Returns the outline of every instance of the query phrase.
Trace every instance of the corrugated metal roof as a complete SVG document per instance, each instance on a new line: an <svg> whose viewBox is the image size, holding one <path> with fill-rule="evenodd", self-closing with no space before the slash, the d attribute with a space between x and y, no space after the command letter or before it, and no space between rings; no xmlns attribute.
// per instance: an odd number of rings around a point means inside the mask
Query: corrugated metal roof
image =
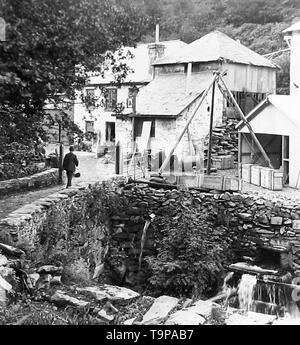
<svg viewBox="0 0 300 345"><path fill-rule="evenodd" d="M300 21L299 21L295 23L283 31L283 32L287 32L300 31Z"/></svg>
<svg viewBox="0 0 300 345"><path fill-rule="evenodd" d="M272 68L276 68L269 60L265 58L229 37L225 34L218 31L214 31L204 36L179 50L178 52L167 56L155 62L154 65L171 64L179 63L198 62L221 61L223 60L232 62Z"/></svg>
<svg viewBox="0 0 300 345"><path fill-rule="evenodd" d="M150 83L141 89L137 97L137 114L159 116L157 115L170 116L179 115L187 106L205 90L212 78L212 72L203 73L192 75L189 84L189 92L186 92L186 82L187 78L186 74L173 74L159 75Z"/></svg>
<svg viewBox="0 0 300 345"><path fill-rule="evenodd" d="M249 122L259 114L268 104L272 104L275 107L288 119L297 127L300 129L300 96L288 95L270 95L267 99L262 102L245 117ZM236 128L239 129L243 128L246 125L241 121L237 124Z"/></svg>

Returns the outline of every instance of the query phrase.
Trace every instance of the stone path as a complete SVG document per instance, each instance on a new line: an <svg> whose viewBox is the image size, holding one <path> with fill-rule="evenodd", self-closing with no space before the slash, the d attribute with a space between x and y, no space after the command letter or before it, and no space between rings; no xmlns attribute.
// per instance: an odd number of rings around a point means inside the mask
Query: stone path
<svg viewBox="0 0 300 345"><path fill-rule="evenodd" d="M72 182L74 186L75 185L84 185L90 183L94 183L98 181L102 181L114 175L114 164L104 164L102 158L96 158L96 153L84 152L75 152L78 158L79 162L79 169L81 174L80 178L74 178ZM35 190L16 193L0 198L0 219L5 218L8 214L21 207L36 200L47 196L63 189L65 189L66 181L65 171L63 177L64 184L47 188Z"/></svg>

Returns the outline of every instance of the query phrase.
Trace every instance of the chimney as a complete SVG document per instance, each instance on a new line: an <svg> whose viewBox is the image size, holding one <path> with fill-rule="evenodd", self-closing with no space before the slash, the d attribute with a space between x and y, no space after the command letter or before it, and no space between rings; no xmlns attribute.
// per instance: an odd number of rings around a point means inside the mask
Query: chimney
<svg viewBox="0 0 300 345"><path fill-rule="evenodd" d="M290 48L290 95L300 95L300 17L294 19L294 24L290 27L284 31L289 36L285 36L285 39Z"/></svg>
<svg viewBox="0 0 300 345"><path fill-rule="evenodd" d="M165 52L165 47L163 44L159 43L159 24L156 24L155 43L152 43L148 45L149 65L149 75L151 75L153 80L154 77L154 68L152 65L155 61L163 57Z"/></svg>

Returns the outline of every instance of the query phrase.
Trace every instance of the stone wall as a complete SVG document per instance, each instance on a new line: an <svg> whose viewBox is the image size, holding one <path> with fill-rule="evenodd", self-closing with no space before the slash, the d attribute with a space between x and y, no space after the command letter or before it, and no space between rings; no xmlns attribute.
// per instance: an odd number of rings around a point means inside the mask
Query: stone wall
<svg viewBox="0 0 300 345"><path fill-rule="evenodd" d="M157 218L172 215L176 209L193 209L201 220L205 214L206 219L220 229L219 240L224 236L233 237L233 248L238 257L255 255L257 247L261 245L278 245L291 246L294 257L293 269L300 269L300 206L287 201L277 200L268 200L244 194L227 192L222 194L204 193L197 190L179 190L170 186L170 190L152 188L147 184L125 184L123 178L112 180L86 188L77 188L67 189L16 210L0 222L0 241L23 249L29 258L38 263L49 264L64 260L68 261L83 258L89 263L91 275L97 275L106 271L114 283L134 285L146 278L149 274L145 261L139 268L139 262L142 248L142 257L156 254L155 246L157 226ZM143 229L146 221L151 219L151 215L157 215L143 236Z"/></svg>
<svg viewBox="0 0 300 345"><path fill-rule="evenodd" d="M32 189L46 187L53 185L58 183L58 169L52 168L53 169L46 170L27 177L13 179L2 181L0 181L0 196L14 192Z"/></svg>

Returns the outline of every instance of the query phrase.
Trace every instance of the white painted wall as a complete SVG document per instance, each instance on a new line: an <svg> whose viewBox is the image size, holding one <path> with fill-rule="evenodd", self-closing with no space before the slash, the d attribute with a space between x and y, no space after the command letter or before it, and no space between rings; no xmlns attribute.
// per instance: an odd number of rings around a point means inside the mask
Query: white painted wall
<svg viewBox="0 0 300 345"><path fill-rule="evenodd" d="M300 185L296 186L299 172L300 172L300 128L295 126L296 125L292 122L276 108L270 103L266 108L259 113L256 117L252 119L250 123L252 128L255 133L259 134L269 134L282 135L289 136L289 145L290 149L289 156L290 154L289 169L290 173L289 180L289 185L292 187L299 188ZM245 133L249 133L248 127L244 127L238 132Z"/></svg>
<svg viewBox="0 0 300 345"><path fill-rule="evenodd" d="M299 95L300 98L300 31L294 31L292 32L291 45L291 53L290 80L290 94L293 95ZM294 85L297 84L298 88Z"/></svg>
<svg viewBox="0 0 300 345"><path fill-rule="evenodd" d="M95 134L100 135L100 145L106 145L106 140L105 136L106 132L106 122L116 122L116 117L112 115L112 111L107 111L101 106L90 111L86 107L86 106L80 101L79 94L74 107L74 121L85 133L85 121L94 121ZM125 107L124 114L132 113L132 108L127 108L127 101L129 89L129 85L123 85L117 89L117 103L123 103ZM101 92L99 88L95 88L95 95L101 98Z"/></svg>

